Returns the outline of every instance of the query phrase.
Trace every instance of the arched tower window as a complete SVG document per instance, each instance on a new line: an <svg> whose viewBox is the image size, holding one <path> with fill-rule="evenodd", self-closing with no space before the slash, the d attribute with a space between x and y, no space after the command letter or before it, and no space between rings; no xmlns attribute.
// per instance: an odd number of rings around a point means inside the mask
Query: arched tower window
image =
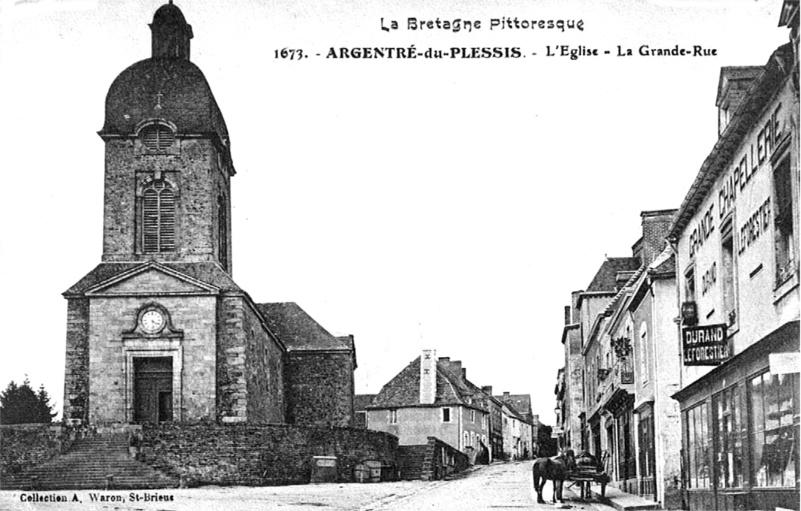
<svg viewBox="0 0 801 511"><path fill-rule="evenodd" d="M148 151L155 152L162 152L166 151L173 145L175 138L173 131L168 127L162 124L152 124L141 131L140 136L143 144Z"/></svg>
<svg viewBox="0 0 801 511"><path fill-rule="evenodd" d="M142 193L141 210L141 245L143 253L153 253L172 252L176 250L176 193L172 186L164 180L158 179L147 184Z"/></svg>

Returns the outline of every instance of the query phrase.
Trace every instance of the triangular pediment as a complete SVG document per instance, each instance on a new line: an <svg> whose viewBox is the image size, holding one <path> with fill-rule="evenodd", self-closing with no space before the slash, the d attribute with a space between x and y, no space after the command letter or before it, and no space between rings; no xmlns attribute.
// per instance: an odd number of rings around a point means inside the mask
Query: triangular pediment
<svg viewBox="0 0 801 511"><path fill-rule="evenodd" d="M155 263L145 265L115 276L94 286L85 293L89 296L110 295L118 296L149 295L202 295L217 294L219 290L216 287Z"/></svg>

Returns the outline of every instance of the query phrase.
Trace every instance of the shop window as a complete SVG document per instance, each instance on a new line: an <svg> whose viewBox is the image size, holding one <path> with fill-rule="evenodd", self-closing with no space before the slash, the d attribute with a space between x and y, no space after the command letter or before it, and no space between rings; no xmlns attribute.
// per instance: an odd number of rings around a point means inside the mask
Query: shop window
<svg viewBox="0 0 801 511"><path fill-rule="evenodd" d="M686 430L687 448L687 466L688 488L710 488L710 445L707 406L703 403L685 412L684 422Z"/></svg>
<svg viewBox="0 0 801 511"><path fill-rule="evenodd" d="M780 285L790 278L795 272L796 257L795 250L795 230L792 199L792 184L790 158L786 157L775 168L773 181L775 201L774 207L775 217L775 250L776 272L776 286Z"/></svg>
<svg viewBox="0 0 801 511"><path fill-rule="evenodd" d="M715 421L714 434L714 448L715 464L717 468L717 488L743 487L743 464L742 460L743 452L741 429L741 387L733 387L713 396L713 413Z"/></svg>
<svg viewBox="0 0 801 511"><path fill-rule="evenodd" d="M753 454L752 467L752 484L757 487L795 487L798 470L798 452L797 441L799 437L799 413L797 383L799 378L794 374L773 375L765 373L750 380L749 387L749 405L751 448Z"/></svg>
<svg viewBox="0 0 801 511"><path fill-rule="evenodd" d="M654 433L654 425L653 416L641 417L638 426L640 468L641 472L641 477L651 477L655 475L655 456Z"/></svg>
<svg viewBox="0 0 801 511"><path fill-rule="evenodd" d="M633 447L633 441L631 427L631 417L630 412L626 412L618 418L616 422L618 431L617 430L618 449L617 447L618 459L618 475L620 480L626 480L636 477L636 462L635 453Z"/></svg>

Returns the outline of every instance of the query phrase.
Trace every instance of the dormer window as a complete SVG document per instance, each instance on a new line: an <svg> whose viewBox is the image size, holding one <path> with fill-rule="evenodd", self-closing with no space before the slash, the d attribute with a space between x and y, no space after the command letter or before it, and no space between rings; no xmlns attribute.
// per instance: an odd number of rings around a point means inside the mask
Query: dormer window
<svg viewBox="0 0 801 511"><path fill-rule="evenodd" d="M151 152L165 152L172 146L175 140L174 132L167 126L160 124L153 124L143 129L140 134L142 143L147 150Z"/></svg>

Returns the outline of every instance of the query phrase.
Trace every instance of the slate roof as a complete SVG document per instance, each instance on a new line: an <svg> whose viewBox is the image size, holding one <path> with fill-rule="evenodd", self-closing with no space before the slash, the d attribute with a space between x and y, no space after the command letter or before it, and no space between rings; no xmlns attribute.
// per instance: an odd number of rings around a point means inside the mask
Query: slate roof
<svg viewBox="0 0 801 511"><path fill-rule="evenodd" d="M512 406L516 412L517 412L528 420L533 420L533 413L531 403L531 397L529 394L515 395L510 395L508 396L494 396L498 399Z"/></svg>
<svg viewBox="0 0 801 511"><path fill-rule="evenodd" d="M354 396L354 411L363 411L371 404L376 396L376 394L358 394Z"/></svg>
<svg viewBox="0 0 801 511"><path fill-rule="evenodd" d="M101 263L75 284L62 294L66 296L80 295L95 286L124 273L138 269L149 265L155 268L162 266L215 287L224 292L243 292L241 288L234 282L232 278L215 263L210 262L187 263L145 261L141 262Z"/></svg>
<svg viewBox="0 0 801 511"><path fill-rule="evenodd" d="M337 337L331 334L294 302L284 302L282 303L268 303L256 304L257 308L264 318L269 328L286 346L289 351L312 350L353 350L352 342L350 337Z"/></svg>
<svg viewBox="0 0 801 511"><path fill-rule="evenodd" d="M617 276L619 272L632 272L637 270L641 264L639 258L629 257L619 257L617 258L607 258L601 266L585 292L601 292L616 293L619 287L617 280Z"/></svg>
<svg viewBox="0 0 801 511"><path fill-rule="evenodd" d="M468 381L464 381L445 368L441 362L437 361L436 390L434 404L420 404L420 357L417 357L382 388L368 408L394 408L422 406L460 405L480 409L479 402L484 397L480 393L480 389ZM472 401L475 395L476 402Z"/></svg>

